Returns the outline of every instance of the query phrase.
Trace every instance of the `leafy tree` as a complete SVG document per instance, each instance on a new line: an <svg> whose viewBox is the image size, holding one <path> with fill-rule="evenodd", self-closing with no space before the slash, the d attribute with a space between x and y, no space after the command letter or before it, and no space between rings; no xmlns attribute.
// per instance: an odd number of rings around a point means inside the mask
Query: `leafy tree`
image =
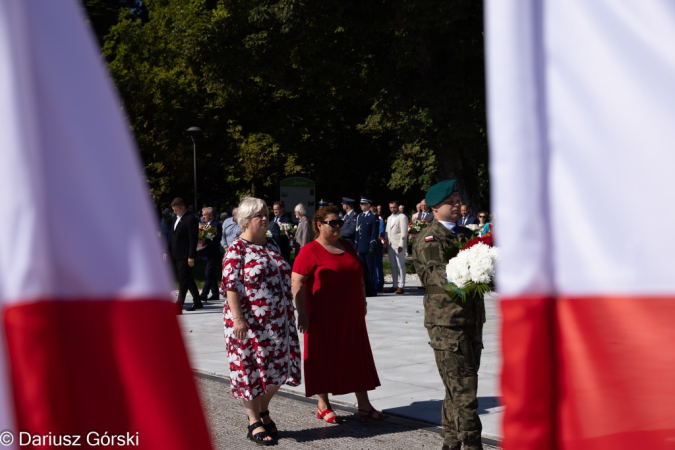
<svg viewBox="0 0 675 450"><path fill-rule="evenodd" d="M83 7L87 14L91 25L100 45L103 45L105 38L112 26L118 22L120 11L125 10L129 10L138 18L142 20L147 20L147 13L145 6L141 0L82 0Z"/></svg>
<svg viewBox="0 0 675 450"><path fill-rule="evenodd" d="M438 179L454 176L461 180L468 198L477 206L488 202L482 54L482 14L480 2L426 0L419 2L373 0L369 2L328 0L308 3L297 0L156 0L145 4L145 17L127 8L120 8L117 22L105 32L103 51L121 94L144 161L153 196L160 205L179 194L192 198L192 145L183 131L194 124L205 130L197 145L200 197L235 202L241 194L251 194L275 200L280 178L299 173L317 180L318 195L336 200L341 196L367 194L381 202L395 196L407 203L419 201L426 189ZM84 0L91 14L106 0Z"/></svg>

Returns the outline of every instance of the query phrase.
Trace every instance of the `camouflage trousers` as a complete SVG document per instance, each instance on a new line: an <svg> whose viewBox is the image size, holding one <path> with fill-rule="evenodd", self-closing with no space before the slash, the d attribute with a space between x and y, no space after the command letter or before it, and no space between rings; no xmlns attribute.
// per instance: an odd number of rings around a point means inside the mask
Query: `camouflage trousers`
<svg viewBox="0 0 675 450"><path fill-rule="evenodd" d="M442 409L442 421L444 444L452 446L462 442L465 449L482 449L481 441L482 425L477 411L478 407L477 393L478 377L478 372L483 345L479 336L472 336L460 327L434 326L428 330L430 340L430 344L434 351L436 361L439 372L444 384L446 393Z"/></svg>

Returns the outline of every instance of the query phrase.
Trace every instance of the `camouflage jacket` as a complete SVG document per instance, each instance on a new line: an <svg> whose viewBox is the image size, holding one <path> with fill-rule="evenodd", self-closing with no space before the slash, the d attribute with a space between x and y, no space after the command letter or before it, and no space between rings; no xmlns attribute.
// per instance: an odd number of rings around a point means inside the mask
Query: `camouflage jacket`
<svg viewBox="0 0 675 450"><path fill-rule="evenodd" d="M449 230L438 221L434 220L431 225L418 234L413 244L412 251L414 265L422 285L427 290L424 297L425 319L425 327L430 328L434 326L460 326L475 334L480 338L482 325L485 321L485 311L483 299L468 298L465 303L459 301L451 300L441 287L447 283L446 274L446 266L450 255L456 252L459 241L471 239L473 234L469 229L459 226L454 229L457 234Z"/></svg>

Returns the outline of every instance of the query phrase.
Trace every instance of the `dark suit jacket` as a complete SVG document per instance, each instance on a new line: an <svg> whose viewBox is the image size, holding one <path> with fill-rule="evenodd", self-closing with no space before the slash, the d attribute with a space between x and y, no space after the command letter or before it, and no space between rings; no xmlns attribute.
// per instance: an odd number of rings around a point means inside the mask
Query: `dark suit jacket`
<svg viewBox="0 0 675 450"><path fill-rule="evenodd" d="M280 228L278 224L271 221L268 227L268 231L271 233L274 240L277 245L279 245L280 240L281 236L280 232Z"/></svg>
<svg viewBox="0 0 675 450"><path fill-rule="evenodd" d="M181 259L196 258L197 254L196 248L198 239L199 223L198 219L193 215L186 211L174 230L175 221L179 219L175 217L170 226L170 233L168 250L168 254L174 259Z"/></svg>
<svg viewBox="0 0 675 450"><path fill-rule="evenodd" d="M371 250L375 249L378 238L379 230L379 220L376 214L370 212L366 217L366 213L362 213L357 216L357 222L355 238L355 246L358 253L367 253Z"/></svg>
<svg viewBox="0 0 675 450"><path fill-rule="evenodd" d="M285 232L281 231L278 223L292 223L290 216L286 213L283 213L279 218L277 222L274 222L274 217L270 220L270 224L267 229L272 233L273 237L278 245L279 245L282 256L288 261L290 262L291 248L289 239Z"/></svg>
<svg viewBox="0 0 675 450"><path fill-rule="evenodd" d="M356 212L353 210L348 214L343 217L344 221L344 224L341 231L341 237L346 240L354 242L356 230Z"/></svg>
<svg viewBox="0 0 675 450"><path fill-rule="evenodd" d="M206 260L217 257L220 257L220 247L219 247L222 236L222 226L217 220L213 219L209 224L217 229L217 233L213 240L206 240L205 243L206 247L199 251L198 250L198 254L201 258Z"/></svg>
<svg viewBox="0 0 675 450"><path fill-rule="evenodd" d="M282 214L281 214L277 222L274 221L276 217L277 216L273 216L271 220L270 219L270 224L279 222L284 223L292 223L290 215L288 213L284 213Z"/></svg>
<svg viewBox="0 0 675 450"><path fill-rule="evenodd" d="M432 220L433 222L433 213L430 211L425 212L420 212L419 216L419 220L425 220L428 222L426 223L431 223Z"/></svg>
<svg viewBox="0 0 675 450"><path fill-rule="evenodd" d="M457 225L464 226L464 225L473 224L478 224L478 221L476 217L472 215L468 215L466 218L466 222L465 222L463 217L462 217L458 220Z"/></svg>
<svg viewBox="0 0 675 450"><path fill-rule="evenodd" d="M286 260L290 262L291 249L289 240L285 233L281 231L278 223L271 222L269 226L268 225L268 230L272 235L275 242L279 247L282 255ZM281 222L284 223L283 219Z"/></svg>

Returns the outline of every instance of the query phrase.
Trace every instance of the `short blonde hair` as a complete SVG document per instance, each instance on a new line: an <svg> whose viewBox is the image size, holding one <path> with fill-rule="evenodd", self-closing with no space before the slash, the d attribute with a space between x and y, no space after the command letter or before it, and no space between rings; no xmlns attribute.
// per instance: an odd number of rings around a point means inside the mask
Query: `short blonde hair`
<svg viewBox="0 0 675 450"><path fill-rule="evenodd" d="M301 203L299 203L299 204L295 206L294 211L301 215L302 216L306 216L306 210L305 206Z"/></svg>
<svg viewBox="0 0 675 450"><path fill-rule="evenodd" d="M250 220L264 209L268 209L264 200L253 197L244 197L239 204L236 217L236 220L242 230L246 228Z"/></svg>

